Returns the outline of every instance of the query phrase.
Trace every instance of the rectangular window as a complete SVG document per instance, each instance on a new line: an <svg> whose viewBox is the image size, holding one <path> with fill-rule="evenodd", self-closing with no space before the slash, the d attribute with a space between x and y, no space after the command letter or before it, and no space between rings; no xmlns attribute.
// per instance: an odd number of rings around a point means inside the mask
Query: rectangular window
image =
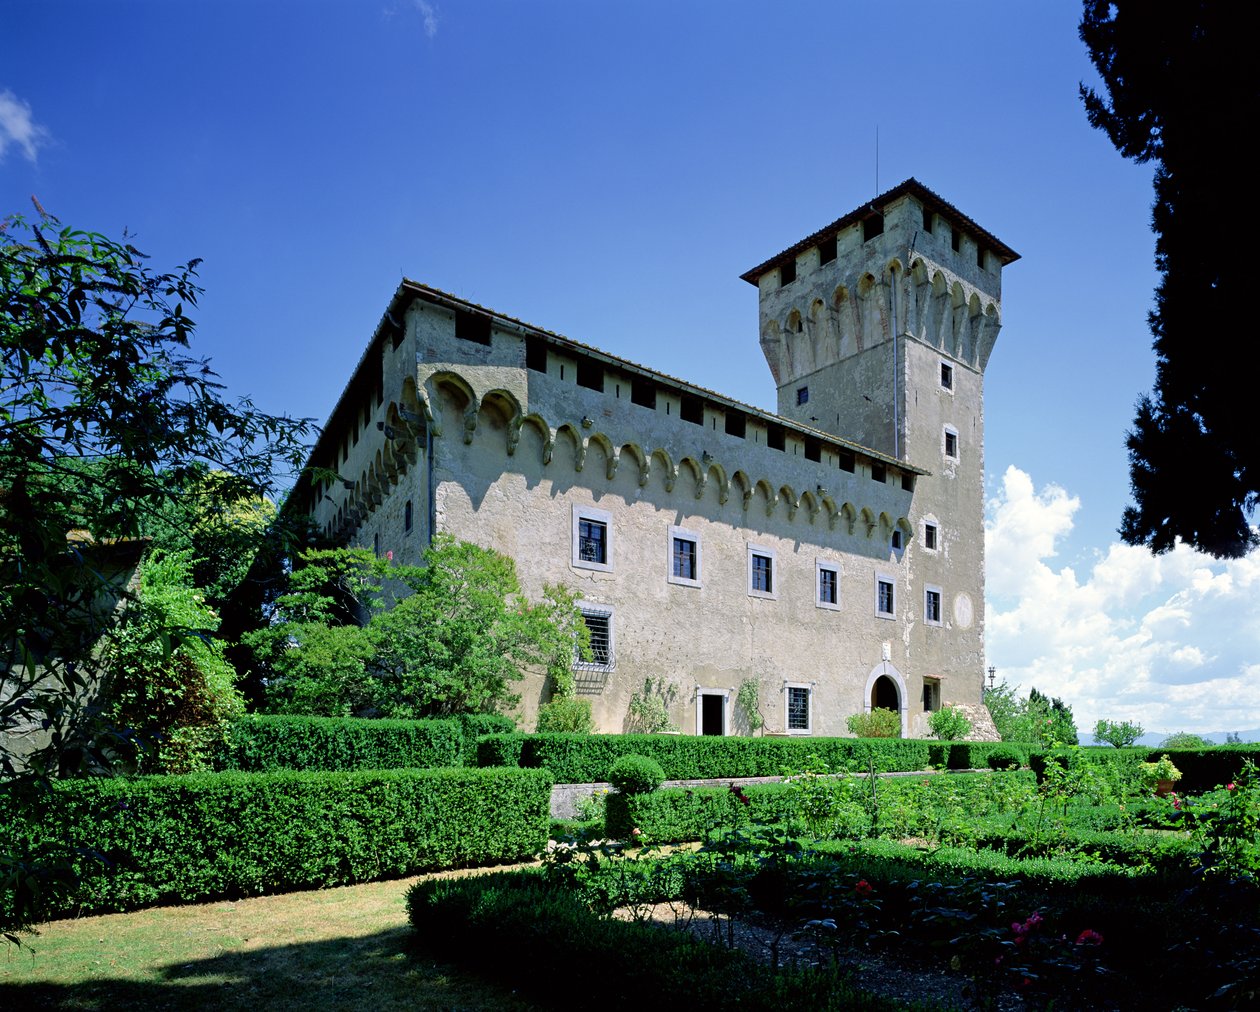
<svg viewBox="0 0 1260 1012"><path fill-rule="evenodd" d="M804 455L807 460L813 462L821 462L821 444L819 440L813 437L806 436L804 440Z"/></svg>
<svg viewBox="0 0 1260 1012"><path fill-rule="evenodd" d="M837 236L832 235L829 239L822 240L818 245L820 265L832 262L837 258Z"/></svg>
<svg viewBox="0 0 1260 1012"><path fill-rule="evenodd" d="M798 406L806 404L809 400L809 390L808 386L804 386L797 389L796 394L796 402Z"/></svg>
<svg viewBox="0 0 1260 1012"><path fill-rule="evenodd" d="M789 260L780 267L780 286L783 287L795 281L796 277L796 262L794 258Z"/></svg>
<svg viewBox="0 0 1260 1012"><path fill-rule="evenodd" d="M748 595L772 599L777 598L777 587L775 571L775 551L751 543L747 547L748 573Z"/></svg>
<svg viewBox="0 0 1260 1012"><path fill-rule="evenodd" d="M903 547L903 537L901 529L893 529L891 536L891 547L893 551L901 551Z"/></svg>
<svg viewBox="0 0 1260 1012"><path fill-rule="evenodd" d="M575 657L574 667L587 670L611 671L615 665L613 630L613 617L611 609L583 607L582 617L590 636L590 648L591 656L589 661L582 661Z"/></svg>
<svg viewBox="0 0 1260 1012"><path fill-rule="evenodd" d="M891 619L895 617L895 583L888 577L876 576L876 616Z"/></svg>
<svg viewBox="0 0 1260 1012"><path fill-rule="evenodd" d="M684 394L681 398L680 409L680 416L682 420L695 424L702 425L704 420L703 409L703 402L698 398Z"/></svg>
<svg viewBox="0 0 1260 1012"><path fill-rule="evenodd" d="M672 525L669 529L669 556L668 583L696 587L701 587L701 539L696 532Z"/></svg>
<svg viewBox="0 0 1260 1012"><path fill-rule="evenodd" d="M785 686L785 730L794 733L811 733L811 686L790 684Z"/></svg>
<svg viewBox="0 0 1260 1012"><path fill-rule="evenodd" d="M586 359L579 359L577 363L577 373L576 382L580 386L600 392L604 391L604 374L602 366L597 362Z"/></svg>
<svg viewBox="0 0 1260 1012"><path fill-rule="evenodd" d="M491 345L491 319L483 314L460 310L456 310L455 317L455 336L460 339L484 345Z"/></svg>
<svg viewBox="0 0 1260 1012"><path fill-rule="evenodd" d="M929 586L925 591L924 621L930 625L941 625L941 589Z"/></svg>
<svg viewBox="0 0 1260 1012"><path fill-rule="evenodd" d="M835 563L816 558L815 568L816 572L816 607L831 610L839 610L840 604L839 568Z"/></svg>
<svg viewBox="0 0 1260 1012"><path fill-rule="evenodd" d="M940 683L939 679L925 677L923 687L923 708L924 712L933 712L940 709Z"/></svg>
<svg viewBox="0 0 1260 1012"><path fill-rule="evenodd" d="M959 457L958 436L957 432L951 429L944 430L944 454L946 458L957 460Z"/></svg>
<svg viewBox="0 0 1260 1012"><path fill-rule="evenodd" d="M904 491L914 492L915 479L914 475L907 473L902 473L901 478L901 486Z"/></svg>
<svg viewBox="0 0 1260 1012"><path fill-rule="evenodd" d="M780 425L773 423L768 423L767 428L767 446L772 449L783 451L785 450L785 429Z"/></svg>
<svg viewBox="0 0 1260 1012"><path fill-rule="evenodd" d="M844 450L840 450L837 454L837 464L840 469L852 473L855 471L856 463L855 455L852 451Z"/></svg>
<svg viewBox="0 0 1260 1012"><path fill-rule="evenodd" d="M938 546L938 527L935 523L925 522L924 527L924 546L926 550L936 551Z"/></svg>
<svg viewBox="0 0 1260 1012"><path fill-rule="evenodd" d="M887 474L887 469L885 464L881 462L872 461L871 466L871 476L872 480L883 483L886 482Z"/></svg>
<svg viewBox="0 0 1260 1012"><path fill-rule="evenodd" d="M940 384L942 388L949 390L953 390L953 366L943 361L940 365Z"/></svg>
<svg viewBox="0 0 1260 1012"><path fill-rule="evenodd" d="M579 521L579 557L582 561L606 564L607 555L606 551L607 529L605 523L584 519Z"/></svg>
<svg viewBox="0 0 1260 1012"><path fill-rule="evenodd" d="M547 344L539 337L527 337L525 344L526 365L527 369L545 373L547 369Z"/></svg>
<svg viewBox="0 0 1260 1012"><path fill-rule="evenodd" d="M954 252L959 252L961 244L961 234L956 228L951 228L951 247Z"/></svg>
<svg viewBox="0 0 1260 1012"><path fill-rule="evenodd" d="M726 434L740 438L746 438L746 417L742 412L732 409L728 409L725 413L725 430Z"/></svg>
<svg viewBox="0 0 1260 1012"><path fill-rule="evenodd" d="M925 206L922 210L922 226L924 231L930 234L933 232L933 213Z"/></svg>
<svg viewBox="0 0 1260 1012"><path fill-rule="evenodd" d="M631 393L631 400L633 404L653 409L656 407L656 386L647 379L632 378Z"/></svg>
<svg viewBox="0 0 1260 1012"><path fill-rule="evenodd" d="M608 512L588 507L574 505L572 515L572 547L571 564L576 568L611 571L613 562L611 516Z"/></svg>
<svg viewBox="0 0 1260 1012"><path fill-rule="evenodd" d="M865 219L862 224L863 232L863 243L871 239L882 234L884 230L884 217L882 213L877 213Z"/></svg>

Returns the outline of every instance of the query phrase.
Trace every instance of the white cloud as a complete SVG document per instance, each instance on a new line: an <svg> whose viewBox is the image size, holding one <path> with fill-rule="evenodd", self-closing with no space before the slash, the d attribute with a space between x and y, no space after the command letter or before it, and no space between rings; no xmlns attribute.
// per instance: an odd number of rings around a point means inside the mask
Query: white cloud
<svg viewBox="0 0 1260 1012"><path fill-rule="evenodd" d="M21 149L25 157L32 162L36 161L38 151L48 136L48 130L33 121L31 106L7 89L0 91L0 163L4 160L8 149L11 144Z"/></svg>
<svg viewBox="0 0 1260 1012"><path fill-rule="evenodd" d="M1139 720L1149 731L1214 731L1260 727L1260 593L1260 552L1239 560L1220 562L1182 545L1162 556L1115 542L1086 570L1053 566L1059 544L1071 531L1080 500L1054 484L1037 490L1030 475L1010 466L1003 477L1001 490L988 504L986 531L987 616L986 631L988 659L1008 682L1059 696L1072 706L1083 733L1099 718Z"/></svg>
<svg viewBox="0 0 1260 1012"><path fill-rule="evenodd" d="M426 0L415 0L415 7L422 16L425 33L428 38L434 38L437 33L439 22L439 15L436 6Z"/></svg>

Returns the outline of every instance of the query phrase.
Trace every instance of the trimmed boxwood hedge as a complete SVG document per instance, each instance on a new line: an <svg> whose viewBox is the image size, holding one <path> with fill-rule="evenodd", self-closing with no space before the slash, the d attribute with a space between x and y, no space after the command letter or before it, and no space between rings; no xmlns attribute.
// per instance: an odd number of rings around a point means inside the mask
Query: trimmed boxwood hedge
<svg viewBox="0 0 1260 1012"><path fill-rule="evenodd" d="M647 735L518 734L485 736L478 741L478 763L483 766L516 765L527 768L547 767L560 783L605 782L614 761L624 755L637 754L657 760L669 780L735 778L777 775L807 767L814 756L832 768L866 769L866 756L873 755L878 772L907 772L942 764L951 769L981 768L987 764L987 755L1001 743L955 742L897 739L742 737Z"/></svg>
<svg viewBox="0 0 1260 1012"><path fill-rule="evenodd" d="M5 819L0 826L0 843L5 853L67 856L78 884L72 895L52 897L48 916L121 910L147 905L261 894L390 878L432 869L488 864L531 857L547 844L551 779L546 771L449 769L340 772L219 773L122 779L82 779L54 783L38 814ZM0 892L0 909L9 910L13 898Z"/></svg>
<svg viewBox="0 0 1260 1012"><path fill-rule="evenodd" d="M1260 744L1249 743L1237 745L1223 745L1186 749L1133 747L1118 749L1111 747L1089 747L1083 750L1093 759L1105 763L1121 763L1154 762L1166 754L1182 774L1182 778L1177 784L1177 791L1185 793L1200 793L1224 785L1238 777L1245 759L1260 764ZM1030 754L1029 763L1040 779L1044 774L1046 763L1053 752L1039 749Z"/></svg>
<svg viewBox="0 0 1260 1012"><path fill-rule="evenodd" d="M700 1010L733 1008L782 1012L786 1010L893 1009L903 1005L854 990L847 971L834 964L815 969L773 969L739 951L707 944L686 933L596 915L579 895L547 884L537 872L512 872L459 880L433 880L417 883L406 897L410 920L423 945L445 959L468 966L550 1004L557 999L557 980L562 981L565 996L560 1003L585 1008L636 1010L661 1005ZM555 968L555 973L539 972L541 968Z"/></svg>
<svg viewBox="0 0 1260 1012"><path fill-rule="evenodd" d="M413 768L439 768L477 765L477 740L482 735L513 731L512 719L498 715L466 715L446 719L408 720L309 717L285 715L249 715L233 723L219 761L220 768L248 771L271 771L283 769L336 770Z"/></svg>

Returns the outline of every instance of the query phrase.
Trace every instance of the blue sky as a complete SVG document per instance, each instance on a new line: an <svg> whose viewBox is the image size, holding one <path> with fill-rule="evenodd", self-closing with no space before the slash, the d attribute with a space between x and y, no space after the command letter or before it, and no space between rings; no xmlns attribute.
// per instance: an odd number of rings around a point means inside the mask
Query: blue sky
<svg viewBox="0 0 1260 1012"><path fill-rule="evenodd" d="M211 358L229 389L270 410L325 418L403 274L760 406L774 407L774 390L756 339L756 291L737 275L911 174L1023 254L1004 274L1004 328L986 374L989 659L1008 680L1064 696L1083 725L1100 717L1140 719L1150 731L1260 728L1260 560L1219 564L1183 549L1159 560L1118 545L1115 530L1129 490L1123 435L1154 371L1146 320L1153 288L1150 169L1125 162L1086 121L1076 89L1096 78L1076 34L1077 4L789 2L511 2L391 0L188 3L9 1L0 74L0 212L26 209L29 193L69 224L117 235L126 227L159 266L204 257L197 351Z"/></svg>

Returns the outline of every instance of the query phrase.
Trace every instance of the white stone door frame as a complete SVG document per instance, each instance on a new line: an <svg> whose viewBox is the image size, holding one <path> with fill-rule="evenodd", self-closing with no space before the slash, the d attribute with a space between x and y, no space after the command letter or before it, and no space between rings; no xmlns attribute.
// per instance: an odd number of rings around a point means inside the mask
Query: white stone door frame
<svg viewBox="0 0 1260 1012"><path fill-rule="evenodd" d="M695 709L696 713L695 726L695 733L698 737L703 734L703 702L702 697L706 695L720 696L723 700L722 713L722 736L728 736L730 732L730 713L729 715L731 690L726 688L713 688L697 686L695 697Z"/></svg>
<svg viewBox="0 0 1260 1012"><path fill-rule="evenodd" d="M871 670L866 681L863 699L863 713L870 713L872 708L871 703L871 691L879 677L886 676L893 682L897 689L899 697L899 712L901 724L901 735L904 739L909 734L908 723L908 693L905 681L901 674L891 662L884 661Z"/></svg>

